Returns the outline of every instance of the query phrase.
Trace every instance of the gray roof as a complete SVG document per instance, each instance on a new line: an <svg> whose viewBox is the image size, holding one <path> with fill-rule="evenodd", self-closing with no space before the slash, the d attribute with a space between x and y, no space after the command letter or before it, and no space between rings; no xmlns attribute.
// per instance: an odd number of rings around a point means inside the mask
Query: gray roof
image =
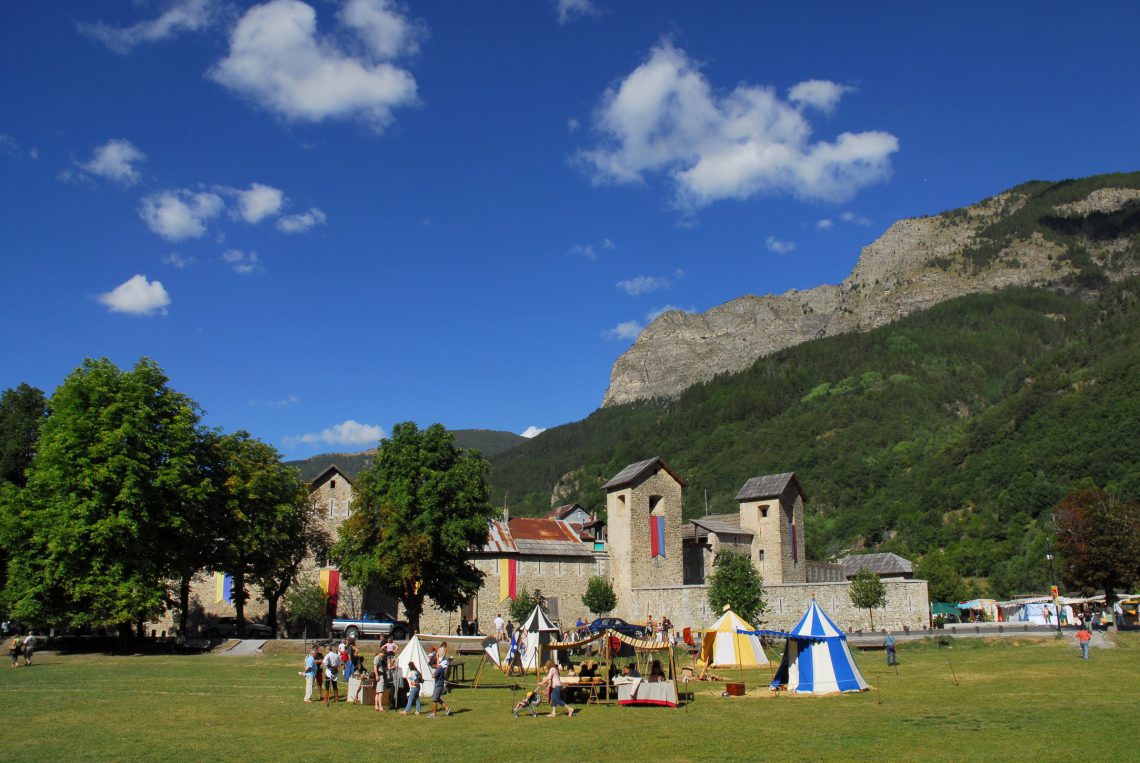
<svg viewBox="0 0 1140 763"><path fill-rule="evenodd" d="M707 531L719 535L737 535L754 536L753 532L740 528L740 517L738 513L708 515L691 520L690 524Z"/></svg>
<svg viewBox="0 0 1140 763"><path fill-rule="evenodd" d="M655 457L628 465L602 486L602 490L611 490L620 488L630 485L658 468L664 468L683 488L687 483L659 457Z"/></svg>
<svg viewBox="0 0 1140 763"><path fill-rule="evenodd" d="M747 480L734 499L738 501L760 500L781 496L786 490L790 482L794 484L801 497L806 500L806 495L793 471L779 474L754 477Z"/></svg>
<svg viewBox="0 0 1140 763"><path fill-rule="evenodd" d="M864 569L868 569L880 575L905 574L913 574L913 565L911 561L892 553L868 553L870 554L850 555L838 560L846 569L848 575L852 576Z"/></svg>

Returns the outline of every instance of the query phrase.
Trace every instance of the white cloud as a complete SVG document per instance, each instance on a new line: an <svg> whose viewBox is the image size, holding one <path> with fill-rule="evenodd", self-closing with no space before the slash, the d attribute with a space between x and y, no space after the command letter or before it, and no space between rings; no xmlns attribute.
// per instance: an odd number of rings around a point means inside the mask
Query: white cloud
<svg viewBox="0 0 1140 763"><path fill-rule="evenodd" d="M670 287L673 282L666 276L651 276L641 275L633 278L617 282L615 286L620 290L631 296L636 296ZM683 276L683 272L678 271L678 277Z"/></svg>
<svg viewBox="0 0 1140 763"><path fill-rule="evenodd" d="M77 164L80 168L93 175L119 183L125 186L133 186L141 181L141 175L134 165L146 160L146 156L129 141L125 139L113 139L95 149L92 157L88 162Z"/></svg>
<svg viewBox="0 0 1140 763"><path fill-rule="evenodd" d="M617 248L613 241L608 238L604 238L602 241L602 245L604 249L611 250Z"/></svg>
<svg viewBox="0 0 1140 763"><path fill-rule="evenodd" d="M607 329L602 332L602 338L609 340L626 340L635 339L644 328L640 322L631 320L617 324L614 328Z"/></svg>
<svg viewBox="0 0 1140 763"><path fill-rule="evenodd" d="M850 197L861 187L889 176L891 154L898 150L898 139L884 132L841 133L834 141L812 140L812 128L799 107L778 97L772 88L742 84L728 93L717 93L685 52L665 42L653 49L647 61L606 92L595 114L595 127L603 136L599 146L578 153L577 160L592 174L595 182L642 183L648 175L662 175L672 184L675 206L688 212L725 198L744 199L760 194L789 194L802 199L842 200Z"/></svg>
<svg viewBox="0 0 1140 763"><path fill-rule="evenodd" d="M597 254L593 244L581 244L571 247L569 254L577 256L581 256L594 262L597 258Z"/></svg>
<svg viewBox="0 0 1140 763"><path fill-rule="evenodd" d="M223 261L227 264L236 272L240 274L247 275L261 270L260 261L256 252L246 252L236 249L225 250L221 256Z"/></svg>
<svg viewBox="0 0 1140 763"><path fill-rule="evenodd" d="M559 23L563 25L577 17L597 15L598 10L591 0L556 0L556 8L558 13Z"/></svg>
<svg viewBox="0 0 1140 763"><path fill-rule="evenodd" d="M151 231L169 241L180 241L203 236L207 229L207 222L220 214L225 205L221 197L212 192L194 192L184 189L169 189L143 197L138 212Z"/></svg>
<svg viewBox="0 0 1140 763"><path fill-rule="evenodd" d="M797 246L796 242L792 241L781 241L770 235L766 241L766 248L770 251L779 254L787 254L796 250Z"/></svg>
<svg viewBox="0 0 1140 763"><path fill-rule="evenodd" d="M278 214L285 202L284 193L279 189L270 186L255 182L245 191L237 191L239 211L242 219L251 224L257 223L266 217Z"/></svg>
<svg viewBox="0 0 1140 763"><path fill-rule="evenodd" d="M326 224L327 216L319 208L311 208L306 212L283 217L277 220L276 227L281 231L289 234L302 233L316 226Z"/></svg>
<svg viewBox="0 0 1140 763"><path fill-rule="evenodd" d="M258 406L272 408L280 410L287 408L300 403L300 398L294 395L289 395L280 399L271 400L267 399L255 399L248 402L252 406Z"/></svg>
<svg viewBox="0 0 1140 763"><path fill-rule="evenodd" d="M357 445L375 445L386 435L380 426L364 424L350 419L317 432L294 436L288 436L283 439L284 444L291 447L300 444Z"/></svg>
<svg viewBox="0 0 1140 763"><path fill-rule="evenodd" d="M868 218L851 211L844 211L841 215L841 219L845 222L863 226L867 226L871 225L871 220Z"/></svg>
<svg viewBox="0 0 1140 763"><path fill-rule="evenodd" d="M110 291L98 295L97 300L112 311L139 316L148 316L157 313L166 315L166 309L171 303L171 299L160 281L149 282L145 275L136 275Z"/></svg>
<svg viewBox="0 0 1140 763"><path fill-rule="evenodd" d="M172 252L162 257L162 262L179 270L184 269L195 262L195 258L183 256L176 252Z"/></svg>
<svg viewBox="0 0 1140 763"><path fill-rule="evenodd" d="M524 431L519 434L523 437L530 439L546 431L546 428L542 428L532 425L527 427Z"/></svg>
<svg viewBox="0 0 1140 763"><path fill-rule="evenodd" d="M157 18L138 22L128 27L114 27L102 22L89 23L79 22L76 26L81 33L98 41L117 53L125 54L141 43L166 40L184 31L198 31L210 25L216 17L220 5L214 0L173 0L165 5L165 10Z"/></svg>
<svg viewBox="0 0 1140 763"><path fill-rule="evenodd" d="M852 87L825 80L813 80L802 81L788 90L788 100L802 108L812 107L826 114L832 114L843 94L854 91Z"/></svg>
<svg viewBox="0 0 1140 763"><path fill-rule="evenodd" d="M814 227L819 230L824 230L831 229L834 224L832 220L824 218L817 221Z"/></svg>
<svg viewBox="0 0 1140 763"><path fill-rule="evenodd" d="M577 118L571 117L567 119L567 127L569 132L574 132L578 130L580 126L580 122Z"/></svg>
<svg viewBox="0 0 1140 763"><path fill-rule="evenodd" d="M420 41L428 32L422 23L413 22L401 13L396 4L387 0L348 0L338 16L345 26L355 30L375 55L383 59L393 58L403 53L413 53L418 51Z"/></svg>
<svg viewBox="0 0 1140 763"><path fill-rule="evenodd" d="M399 38L389 17L398 15L388 3L349 2L340 19L362 38L372 55L355 57L342 48L331 38L318 38L316 30L316 10L300 0L273 0L250 8L238 22L231 34L229 52L208 74L221 85L286 118L316 123L329 118L359 118L379 132L393 120L392 109L416 102L416 83L411 74L386 60L395 54L378 52L407 49L412 37Z"/></svg>

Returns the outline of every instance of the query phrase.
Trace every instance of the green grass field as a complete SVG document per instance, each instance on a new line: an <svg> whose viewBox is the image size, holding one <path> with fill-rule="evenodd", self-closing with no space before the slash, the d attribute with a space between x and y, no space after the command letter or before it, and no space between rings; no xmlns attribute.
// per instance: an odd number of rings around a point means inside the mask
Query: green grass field
<svg viewBox="0 0 1140 763"><path fill-rule="evenodd" d="M0 759L21 761L292 760L532 760L540 750L545 759L626 760L775 759L1018 759L1068 757L1076 750L1096 750L1095 760L1137 760L1140 729L1140 634L1109 635L1116 647L1093 650L1091 661L1083 662L1071 640L956 640L949 650L932 644L902 645L899 672L887 672L881 652L856 657L873 690L862 694L818 698L771 696L765 687L772 671L747 671L748 697L722 698L720 683L697 683L694 701L679 709L581 705L573 718L512 718L511 709L521 694L502 688L456 689L447 698L458 713L450 718L403 717L355 705L302 704L301 655L227 656L37 656L33 667L0 671ZM484 681L503 682L501 675L484 673ZM469 677L478 661L467 657ZM729 680L740 680L740 671L728 671Z"/></svg>

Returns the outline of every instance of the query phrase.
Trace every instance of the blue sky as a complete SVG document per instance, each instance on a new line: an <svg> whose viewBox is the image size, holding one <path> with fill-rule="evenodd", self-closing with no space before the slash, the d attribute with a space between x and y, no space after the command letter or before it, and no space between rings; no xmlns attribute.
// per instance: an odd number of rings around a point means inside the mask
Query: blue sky
<svg viewBox="0 0 1140 763"><path fill-rule="evenodd" d="M789 4L537 0L499 3L282 0L258 4L217 0L17 3L0 30L0 321L0 389L27 382L50 391L86 357L107 357L124 366L149 355L206 410L210 425L250 431L290 456L367 447L399 420L521 432L583 418L600 403L612 363L656 312L667 306L701 311L746 293L765 294L841 281L866 246L897 218L934 213L979 200L1020 182L1140 169L1140 90L1136 57L1137 3Z"/></svg>

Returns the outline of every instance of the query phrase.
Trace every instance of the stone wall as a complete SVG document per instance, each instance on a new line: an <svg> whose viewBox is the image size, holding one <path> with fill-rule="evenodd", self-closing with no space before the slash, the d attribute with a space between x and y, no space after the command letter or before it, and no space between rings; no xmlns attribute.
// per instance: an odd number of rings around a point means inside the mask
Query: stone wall
<svg viewBox="0 0 1140 763"><path fill-rule="evenodd" d="M849 596L850 582L834 583L764 585L768 608L755 626L776 629L788 629L796 625L805 612L812 597L837 625L845 631L868 629L870 625L867 612L853 608ZM658 620L663 616L669 617L676 627L706 628L720 615L709 608L706 586L655 586L638 588L633 591L634 604L628 619L641 623L651 614ZM927 627L929 604L927 582L923 580L883 580L887 595L887 607L873 611L875 629L887 627L894 629Z"/></svg>
<svg viewBox="0 0 1140 763"><path fill-rule="evenodd" d="M682 525L682 487L667 470L659 468L655 473L627 487L609 492L607 498L608 544L612 561L613 585L619 603L613 615L620 617L629 610L632 589L662 581L683 581ZM650 516L662 516L665 521L665 555L651 558L650 533Z"/></svg>

